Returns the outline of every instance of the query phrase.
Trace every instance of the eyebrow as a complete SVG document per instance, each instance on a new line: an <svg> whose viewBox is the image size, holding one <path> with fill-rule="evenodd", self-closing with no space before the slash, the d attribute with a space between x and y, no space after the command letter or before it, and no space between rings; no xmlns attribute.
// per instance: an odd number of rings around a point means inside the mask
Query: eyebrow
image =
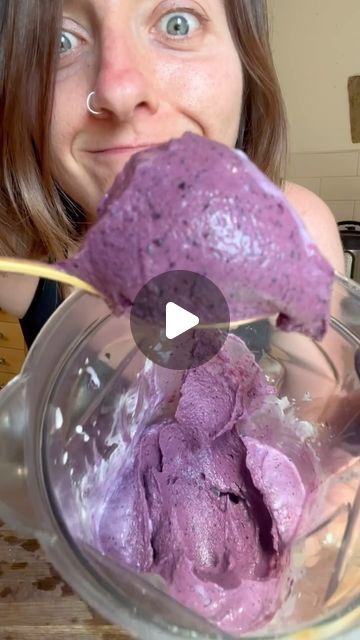
<svg viewBox="0 0 360 640"><path fill-rule="evenodd" d="M76 15L91 14L96 14L96 8L91 0L63 0L63 14L67 13Z"/></svg>
<svg viewBox="0 0 360 640"><path fill-rule="evenodd" d="M75 8L82 8L89 4L88 0L63 0L63 7L64 9L68 7Z"/></svg>

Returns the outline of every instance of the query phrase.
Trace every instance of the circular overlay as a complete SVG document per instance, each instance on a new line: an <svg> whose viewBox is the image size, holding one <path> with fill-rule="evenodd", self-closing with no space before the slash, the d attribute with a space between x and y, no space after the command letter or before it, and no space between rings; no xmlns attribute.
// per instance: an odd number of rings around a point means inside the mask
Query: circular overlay
<svg viewBox="0 0 360 640"><path fill-rule="evenodd" d="M224 344L229 330L230 316L229 309L224 296L217 286L206 277L191 271L175 270L158 275L145 284L137 294L132 307L130 320L132 335L138 347L146 357L156 364L169 369L186 370L200 366L208 361L218 353ZM222 325L216 327L208 325Z"/></svg>

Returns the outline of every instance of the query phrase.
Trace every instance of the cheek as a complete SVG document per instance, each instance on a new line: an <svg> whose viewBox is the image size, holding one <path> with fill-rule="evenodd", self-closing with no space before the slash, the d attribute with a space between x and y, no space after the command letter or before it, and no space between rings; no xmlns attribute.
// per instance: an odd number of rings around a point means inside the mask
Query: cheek
<svg viewBox="0 0 360 640"><path fill-rule="evenodd" d="M68 173L73 168L74 160L72 153L72 144L77 131L81 128L85 110L85 108L81 109L82 103L75 91L69 91L69 87L65 88L63 84L59 83L56 87L55 91L53 108L50 131L50 144L54 178L65 188L64 181ZM71 101L67 96L72 95Z"/></svg>
<svg viewBox="0 0 360 640"><path fill-rule="evenodd" d="M71 115L70 110L66 102L61 95L61 91L56 91L55 93L50 132L50 142L53 171L54 177L59 181L59 176L58 174L64 164L65 165L70 153L71 125Z"/></svg>
<svg viewBox="0 0 360 640"><path fill-rule="evenodd" d="M163 61L157 64L156 74L161 80L161 91L167 102L171 103L173 107L196 121L205 136L233 147L237 138L240 121L243 90L243 78L242 65L235 50L226 54L220 51L218 55L196 60L170 62Z"/></svg>

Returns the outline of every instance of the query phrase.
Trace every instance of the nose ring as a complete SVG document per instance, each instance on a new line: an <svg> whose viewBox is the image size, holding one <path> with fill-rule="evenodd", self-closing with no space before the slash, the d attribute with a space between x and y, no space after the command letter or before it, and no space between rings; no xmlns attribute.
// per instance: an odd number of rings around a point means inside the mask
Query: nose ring
<svg viewBox="0 0 360 640"><path fill-rule="evenodd" d="M91 91L87 98L86 104L88 112L95 116L99 116L103 114L102 110L100 111L95 110L92 106L91 103L93 96L95 96L95 91Z"/></svg>

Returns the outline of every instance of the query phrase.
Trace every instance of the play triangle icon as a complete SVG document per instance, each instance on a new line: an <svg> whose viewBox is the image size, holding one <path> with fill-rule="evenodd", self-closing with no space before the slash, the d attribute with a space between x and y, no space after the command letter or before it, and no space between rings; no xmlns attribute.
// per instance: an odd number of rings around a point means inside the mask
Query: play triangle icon
<svg viewBox="0 0 360 640"><path fill-rule="evenodd" d="M199 319L200 318L173 302L166 303L166 338L173 339L191 329L199 324Z"/></svg>

